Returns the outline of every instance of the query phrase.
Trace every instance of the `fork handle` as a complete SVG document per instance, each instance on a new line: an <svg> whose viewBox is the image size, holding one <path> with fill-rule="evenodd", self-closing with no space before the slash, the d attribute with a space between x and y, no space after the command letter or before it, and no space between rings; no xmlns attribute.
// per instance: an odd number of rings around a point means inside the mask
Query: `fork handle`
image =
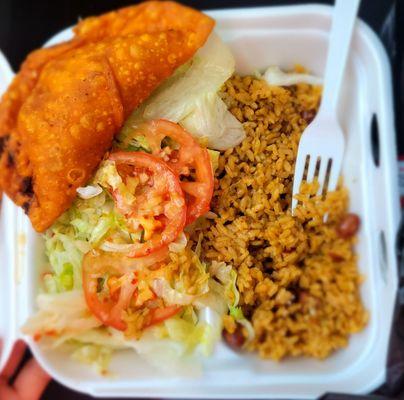
<svg viewBox="0 0 404 400"><path fill-rule="evenodd" d="M327 58L324 83L324 90L321 103L321 110L331 112L336 115L338 101L348 55L349 51L360 0L335 0L335 4L333 12L331 31L329 37Z"/></svg>

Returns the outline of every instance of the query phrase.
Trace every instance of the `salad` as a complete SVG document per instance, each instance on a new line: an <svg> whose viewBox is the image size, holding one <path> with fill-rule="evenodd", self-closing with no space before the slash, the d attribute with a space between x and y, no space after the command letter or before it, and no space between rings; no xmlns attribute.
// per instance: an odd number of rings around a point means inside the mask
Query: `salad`
<svg viewBox="0 0 404 400"><path fill-rule="evenodd" d="M236 286L236 273L231 266L221 262L206 263L201 248L201 240L192 240L202 220L210 217L210 203L214 188L214 171L217 166L219 151L238 145L244 137L243 127L228 110L218 94L220 87L233 74L235 64L232 54L219 37L212 33L206 43L189 62L182 66L130 115L93 177L88 184L77 189L77 197L73 204L44 234L46 252L49 262L48 270L43 276L43 291L37 297L38 312L25 324L24 332L53 346L69 345L74 358L93 365L101 372L107 371L109 359L114 350L130 348L159 368L164 368L164 359L179 363L191 355L209 355L221 337L223 316L229 313L253 332L238 306L239 296Z"/></svg>

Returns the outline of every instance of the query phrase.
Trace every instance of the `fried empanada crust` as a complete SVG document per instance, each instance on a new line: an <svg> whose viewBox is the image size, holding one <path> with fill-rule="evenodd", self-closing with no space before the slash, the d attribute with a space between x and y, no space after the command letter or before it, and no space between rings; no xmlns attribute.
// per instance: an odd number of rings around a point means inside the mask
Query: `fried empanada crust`
<svg viewBox="0 0 404 400"><path fill-rule="evenodd" d="M0 103L0 186L17 205L22 206L29 216L34 228L40 232L45 230L70 206L76 195L76 188L87 183L110 146L114 137L119 131L126 117L181 65L188 61L204 43L213 28L213 20L200 12L173 2L156 2L152 1L83 20L74 29L75 35L71 40L52 47L36 50L28 56Z"/></svg>

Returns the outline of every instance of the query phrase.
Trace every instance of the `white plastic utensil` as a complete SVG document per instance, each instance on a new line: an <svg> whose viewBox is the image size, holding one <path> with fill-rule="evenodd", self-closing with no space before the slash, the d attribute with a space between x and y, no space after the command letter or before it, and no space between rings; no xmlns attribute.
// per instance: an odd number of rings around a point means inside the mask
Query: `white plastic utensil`
<svg viewBox="0 0 404 400"><path fill-rule="evenodd" d="M302 181L312 182L317 178L319 183L318 194L325 194L336 189L340 173L344 153L345 141L343 132L338 122L337 109L340 90L342 85L345 68L353 33L360 0L336 0L333 12L332 25L330 33L322 99L319 111L312 123L305 129L300 140L295 168L293 187L292 211L293 213L298 202L295 196L299 193Z"/></svg>

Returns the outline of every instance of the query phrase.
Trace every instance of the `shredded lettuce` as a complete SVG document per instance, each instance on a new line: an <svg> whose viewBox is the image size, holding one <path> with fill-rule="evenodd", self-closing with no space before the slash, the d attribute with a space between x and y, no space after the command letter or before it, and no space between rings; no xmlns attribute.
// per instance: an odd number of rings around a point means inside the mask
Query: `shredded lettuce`
<svg viewBox="0 0 404 400"><path fill-rule="evenodd" d="M242 310L241 307L234 306L230 306L229 309L229 314L237 321L245 318Z"/></svg>
<svg viewBox="0 0 404 400"><path fill-rule="evenodd" d="M213 173L213 175L219 166L219 159L220 153L221 152L209 149L208 148L208 152L210 157Z"/></svg>
<svg viewBox="0 0 404 400"><path fill-rule="evenodd" d="M208 329L204 324L200 323L196 323L190 322L178 317L169 319L165 322L164 326L167 332L167 335L170 339L178 341L184 345L184 352L189 354L193 352L201 342L204 337L206 329Z"/></svg>
<svg viewBox="0 0 404 400"><path fill-rule="evenodd" d="M76 199L70 209L63 214L45 234L45 248L52 270L52 274L46 274L44 278L45 287L49 293L62 292L75 289L82 290L82 273L81 266L83 255L93 248L98 247L107 236L118 232L123 239L129 239L130 235L124 217L115 211L113 201L106 192L102 191L99 195L88 199Z"/></svg>
<svg viewBox="0 0 404 400"><path fill-rule="evenodd" d="M195 300L195 296L182 292L171 287L170 283L166 279L162 278L156 278L152 283L152 288L155 294L159 297L163 299L167 305L189 305Z"/></svg>
<svg viewBox="0 0 404 400"><path fill-rule="evenodd" d="M186 325L181 322L177 323L171 320L167 320L164 324L155 327L146 331L139 340L127 340L121 332L115 330L112 334L112 340L120 342L127 348L132 348L146 362L165 374L166 375L196 376L200 374L201 370L201 364L198 360L195 345L201 334L200 329L197 325L193 326ZM184 332L184 329L190 329L187 336ZM186 336L185 342L180 340ZM167 330L166 324L169 325Z"/></svg>
<svg viewBox="0 0 404 400"><path fill-rule="evenodd" d="M143 136L136 136L135 138L131 138L130 142L127 147L126 149L130 151L142 151L147 153L151 153L151 150L147 141L145 137Z"/></svg>
<svg viewBox="0 0 404 400"><path fill-rule="evenodd" d="M134 131L146 120L143 116L144 111L146 102L145 102L132 112L132 113L127 119L124 124L119 133L119 134L114 142L114 146L119 149L129 151L132 147L136 151L142 150L148 152L150 148L144 137L138 135L134 136Z"/></svg>
<svg viewBox="0 0 404 400"><path fill-rule="evenodd" d="M191 322L195 325L198 321L198 317L193 306L191 305L184 307L181 313L181 318L186 321Z"/></svg>
<svg viewBox="0 0 404 400"><path fill-rule="evenodd" d="M100 374L105 374L107 373L112 354L112 348L103 345L89 344L83 344L77 341L76 348L72 354L72 358L82 363L91 365Z"/></svg>
<svg viewBox="0 0 404 400"><path fill-rule="evenodd" d="M114 161L104 161L101 165L96 174L94 178L94 182L105 188L110 188L113 190L120 189L123 183L122 179L117 170Z"/></svg>
<svg viewBox="0 0 404 400"><path fill-rule="evenodd" d="M134 111L129 117L126 121L114 143L115 147L123 150L130 151L142 151L147 153L151 153L150 147L145 137L141 135L134 136L133 131L144 121L143 117L144 105L142 105Z"/></svg>
<svg viewBox="0 0 404 400"><path fill-rule="evenodd" d="M234 115L229 112L226 105L217 93L209 92L202 94L194 100L194 110L179 122L188 132L199 138L207 140L208 146L218 150L225 150L235 146L241 142L245 138L245 133L241 124Z"/></svg>
<svg viewBox="0 0 404 400"><path fill-rule="evenodd" d="M247 341L248 342L249 342L254 338L255 334L254 329L250 321L247 320L244 315L241 307L231 306L229 308L230 314L234 319L237 323L241 324L246 330L248 334Z"/></svg>
<svg viewBox="0 0 404 400"><path fill-rule="evenodd" d="M38 312L23 326L23 332L32 335L46 335L50 333L53 335L75 335L88 330L102 325L100 321L93 316L89 311L82 290L73 290L64 293L46 294L39 294L37 298L37 304Z"/></svg>
<svg viewBox="0 0 404 400"><path fill-rule="evenodd" d="M179 276L170 283L166 278L162 277L155 278L152 282L152 288L155 294L164 300L167 305L179 305L183 306L192 304L209 292L210 288L209 283L209 275L205 264L201 262L199 256L194 252L189 249L183 250L189 257L192 268L192 272L190 273L192 276L192 294L188 292L185 282L189 281L188 271L181 270Z"/></svg>
<svg viewBox="0 0 404 400"><path fill-rule="evenodd" d="M209 349L213 348L215 339L212 334L215 330L204 320L198 318L192 308L185 307L187 316L183 315L169 319L160 325L146 330L140 339L127 338L122 332L109 328L97 328L72 336L66 335L55 343L57 347L65 343L74 344L74 348L79 349L75 359L92 365L100 372L104 372L107 366L108 354L112 350L132 349L148 363L166 374L197 375L201 370L201 365L198 361L198 355L205 355ZM105 349L105 353L100 350Z"/></svg>
<svg viewBox="0 0 404 400"><path fill-rule="evenodd" d="M81 263L84 252L83 252L76 246L73 231L68 235L55 230L51 237L47 239L45 244L46 248L46 253L53 269L53 276L47 276L46 282L47 287L52 288L51 292L61 292L73 289L80 289L82 286L81 267ZM66 288L66 276L70 274L72 283L71 288L70 285Z"/></svg>
<svg viewBox="0 0 404 400"><path fill-rule="evenodd" d="M88 199L94 197L102 193L102 188L98 185L88 185L84 187L80 187L76 190L79 197L81 197L83 199Z"/></svg>
<svg viewBox="0 0 404 400"><path fill-rule="evenodd" d="M237 275L236 271L232 267L232 266L222 262L213 261L209 267L209 271L210 275L218 280L223 286L224 293L224 297L227 301L229 308L238 306L240 296L236 285Z"/></svg>
<svg viewBox="0 0 404 400"><path fill-rule="evenodd" d="M184 233L182 231L180 234L174 242L170 243L168 247L170 252L178 253L182 252L185 248L187 244L187 239Z"/></svg>
<svg viewBox="0 0 404 400"><path fill-rule="evenodd" d="M220 339L223 326L222 320L224 314L217 311L210 307L206 307L201 309L199 313L199 318L200 324L204 324L206 327L203 338L201 340L200 346L199 348L203 356L209 356L213 351L215 346Z"/></svg>
<svg viewBox="0 0 404 400"><path fill-rule="evenodd" d="M236 322L244 326L248 334L247 341L251 341L254 337L255 333L251 323L245 317L243 313L242 308L238 306L239 302L240 296L236 283L237 279L237 275L235 271L231 266L221 262L213 261L209 269L209 273L224 285L224 296L227 300L227 304L229 312ZM219 285L216 290L222 290Z"/></svg>

